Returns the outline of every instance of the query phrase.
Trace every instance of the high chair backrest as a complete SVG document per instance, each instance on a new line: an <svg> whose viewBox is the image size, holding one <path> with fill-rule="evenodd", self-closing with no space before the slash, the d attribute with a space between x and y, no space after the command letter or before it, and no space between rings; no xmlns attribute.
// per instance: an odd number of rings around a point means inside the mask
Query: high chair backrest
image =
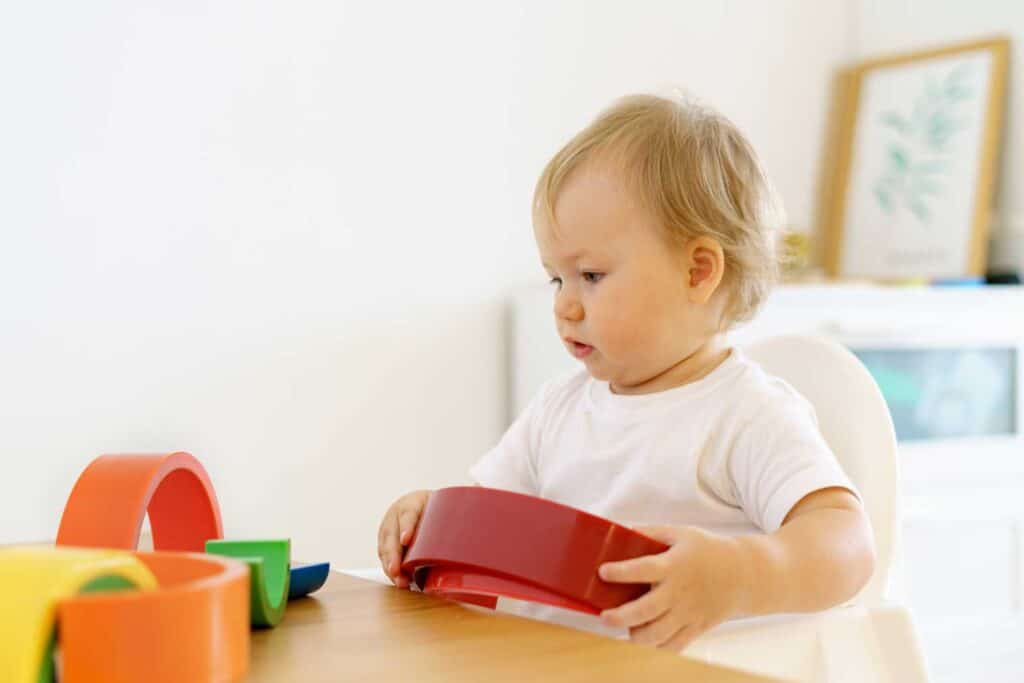
<svg viewBox="0 0 1024 683"><path fill-rule="evenodd" d="M877 559L875 573L854 602L862 604L878 604L884 597L899 537L899 510L900 488L896 441L892 419L878 386L866 368L849 350L826 338L800 335L783 335L755 341L743 348L744 353L769 373L786 381L809 401L815 409L822 434L845 471L859 491L874 533Z"/></svg>

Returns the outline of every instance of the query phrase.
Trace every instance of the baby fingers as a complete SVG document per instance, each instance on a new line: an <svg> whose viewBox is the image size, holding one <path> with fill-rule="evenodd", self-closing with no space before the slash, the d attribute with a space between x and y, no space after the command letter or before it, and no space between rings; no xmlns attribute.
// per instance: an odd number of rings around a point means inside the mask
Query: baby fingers
<svg viewBox="0 0 1024 683"><path fill-rule="evenodd" d="M399 516L399 539L402 546L408 545L411 539L419 519L419 509L408 509L401 512Z"/></svg>
<svg viewBox="0 0 1024 683"><path fill-rule="evenodd" d="M662 580L667 574L668 566L666 558L660 554L645 556L623 561L606 563L600 566L599 571L600 578L606 581L614 583L655 583Z"/></svg>
<svg viewBox="0 0 1024 683"><path fill-rule="evenodd" d="M668 591L662 588L655 588L637 599L615 608L603 611L600 616L606 624L617 627L632 628L651 622L663 616L673 606Z"/></svg>
<svg viewBox="0 0 1024 683"><path fill-rule="evenodd" d="M401 556L401 546L399 540L399 532L398 521L393 515L388 515L382 524L380 529L378 543L378 555L385 573L392 577L398 574L398 560Z"/></svg>

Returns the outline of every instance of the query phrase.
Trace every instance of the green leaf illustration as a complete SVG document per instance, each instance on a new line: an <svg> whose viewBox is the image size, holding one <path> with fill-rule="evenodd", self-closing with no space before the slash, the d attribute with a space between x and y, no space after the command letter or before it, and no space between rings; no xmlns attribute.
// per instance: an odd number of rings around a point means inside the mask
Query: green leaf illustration
<svg viewBox="0 0 1024 683"><path fill-rule="evenodd" d="M893 208L892 198L887 189L881 185L876 185L874 191L879 204L886 213L891 213Z"/></svg>
<svg viewBox="0 0 1024 683"><path fill-rule="evenodd" d="M893 128L903 134L905 134L909 132L911 128L909 121L901 116L896 112L891 111L883 114L881 119L883 124L892 128Z"/></svg>
<svg viewBox="0 0 1024 683"><path fill-rule="evenodd" d="M915 198L910 201L910 209L921 222L928 222L930 215L929 211L922 201L915 197Z"/></svg>
<svg viewBox="0 0 1024 683"><path fill-rule="evenodd" d="M908 166L907 155L903 148L894 144L889 146L889 157L894 167L901 171L906 170L907 166Z"/></svg>
<svg viewBox="0 0 1024 683"><path fill-rule="evenodd" d="M943 78L926 77L911 105L909 116L892 109L881 112L878 121L882 128L889 133L885 146L884 166L872 189L878 207L888 215L905 208L922 224L928 224L934 212L929 204L943 197L945 189L940 180L951 172L954 159L949 147L956 135L969 128L969 121L957 112L959 106L977 96L971 85L974 69L974 63L961 63L948 71Z"/></svg>

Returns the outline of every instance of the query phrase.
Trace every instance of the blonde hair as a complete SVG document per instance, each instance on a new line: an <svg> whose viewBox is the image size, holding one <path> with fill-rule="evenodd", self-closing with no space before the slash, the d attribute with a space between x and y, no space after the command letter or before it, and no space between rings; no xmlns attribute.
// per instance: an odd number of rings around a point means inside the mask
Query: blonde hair
<svg viewBox="0 0 1024 683"><path fill-rule="evenodd" d="M591 158L610 156L622 165L626 182L630 184L645 207L655 215L678 245L703 235L715 239L722 247L726 261L723 282L728 289L722 327L749 319L757 311L777 277L778 265L775 253L775 229L781 227L782 211L779 201L750 144L730 121L713 110L697 105L681 97L672 99L651 95L631 95L618 100L564 146L547 164L537 183L534 198L534 212L543 211L554 227L554 204L569 175Z"/></svg>

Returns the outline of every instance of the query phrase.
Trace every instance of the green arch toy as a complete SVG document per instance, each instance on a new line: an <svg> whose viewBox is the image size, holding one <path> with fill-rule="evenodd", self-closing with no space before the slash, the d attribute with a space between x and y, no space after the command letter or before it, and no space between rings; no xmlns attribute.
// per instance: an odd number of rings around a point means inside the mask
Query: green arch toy
<svg viewBox="0 0 1024 683"><path fill-rule="evenodd" d="M233 558L247 563L250 568L250 590L251 624L258 627L274 627L282 620L287 602L290 579L290 539L262 540L216 540L212 539L205 542L206 553Z"/></svg>

